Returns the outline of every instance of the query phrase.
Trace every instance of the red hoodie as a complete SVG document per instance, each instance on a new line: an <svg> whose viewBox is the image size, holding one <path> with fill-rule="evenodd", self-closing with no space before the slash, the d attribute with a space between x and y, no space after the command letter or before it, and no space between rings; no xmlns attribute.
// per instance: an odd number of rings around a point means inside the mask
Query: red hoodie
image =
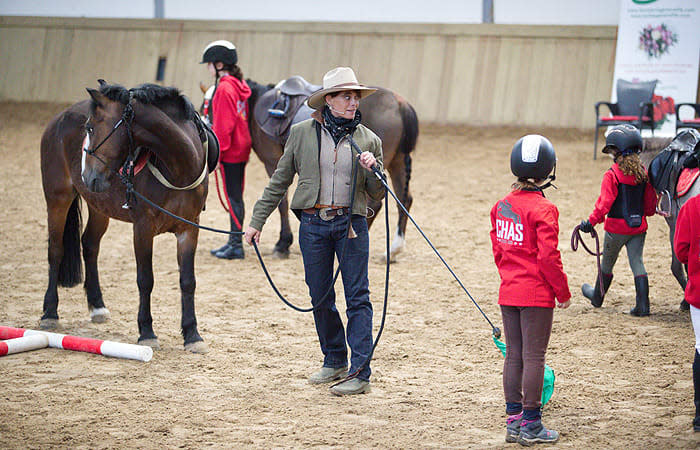
<svg viewBox="0 0 700 450"><path fill-rule="evenodd" d="M515 190L498 202L492 209L490 214L492 227L490 234L495 262L498 268L501 279L498 304L503 305L524 307L541 307L554 308L556 298L561 304L570 299L571 295L558 248L558 210L540 191Z"/></svg>
<svg viewBox="0 0 700 450"><path fill-rule="evenodd" d="M674 250L680 262L688 265L688 282L685 291L685 297L686 301L697 308L700 308L700 196L696 196L689 199L681 208L678 215L676 224L674 240Z"/></svg>
<svg viewBox="0 0 700 450"><path fill-rule="evenodd" d="M232 76L228 75L220 78L212 101L213 111L213 129L219 141L220 147L220 161L228 163L239 163L248 161L252 143L248 125L248 100L252 91L244 80L239 80Z"/></svg>
<svg viewBox="0 0 700 450"><path fill-rule="evenodd" d="M646 183L643 200L643 213L641 226L634 228L628 226L624 218L605 217L609 212L618 195L618 182L630 185L637 185L634 175L625 175L619 167L617 163L614 163L611 169L605 172L601 186L601 193L595 204L594 210L589 217L590 224L595 225L604 221L604 230L611 233L627 235L641 234L647 230L648 226L647 221L645 216L650 216L655 213L657 198L656 194L650 183Z"/></svg>

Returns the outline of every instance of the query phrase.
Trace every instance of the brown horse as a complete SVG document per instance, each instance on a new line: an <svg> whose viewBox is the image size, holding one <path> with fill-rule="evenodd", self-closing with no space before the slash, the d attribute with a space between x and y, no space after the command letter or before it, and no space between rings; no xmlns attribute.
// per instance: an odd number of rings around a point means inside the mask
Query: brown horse
<svg viewBox="0 0 700 450"><path fill-rule="evenodd" d="M137 266L139 343L158 348L158 340L153 330L150 304L153 285L152 257L154 236L168 231L177 236L177 258L180 270L181 305L182 309L181 329L186 349L195 352L206 352L207 348L198 332L194 304L195 279L194 266L199 229L160 212L127 192L123 178L137 192L169 211L196 223L205 204L208 189L207 168L214 166L218 157L218 145L201 123L192 105L177 89L145 84L130 90L100 81L100 90L88 89L91 99L74 104L52 120L43 134L41 144L41 166L43 187L47 204L49 240L49 281L44 300L41 328L55 328L58 324L58 301L57 286L73 286L81 282L82 275L80 249L82 243L85 272L84 286L92 322L104 322L110 315L104 304L100 287L97 264L100 242L111 218L133 223L133 241ZM81 197L86 201L89 217L81 239ZM133 161L136 167L144 165L149 169L131 171ZM160 174L162 182L155 177Z"/></svg>
<svg viewBox="0 0 700 450"><path fill-rule="evenodd" d="M382 141L384 164L390 175L394 192L409 212L413 200L409 187L412 165L411 152L415 149L419 130L418 119L414 109L404 98L386 88L378 88L377 92L361 101L360 108L362 115L362 123L376 133ZM263 131L253 116L257 100L275 86L271 84L263 85L247 78L248 85L252 88L252 94L249 100L249 123L254 151L265 166L268 176L272 175L284 150L284 140L280 141L279 137L271 137ZM281 228L279 239L274 248L274 255L283 258L288 257L293 238L290 225L288 200L286 194L278 206L281 218ZM404 249L407 216L400 210L398 224L390 250L392 259ZM372 224L382 206L380 201L369 200L368 206L374 212L368 219L368 226ZM204 87L200 86L205 93Z"/></svg>

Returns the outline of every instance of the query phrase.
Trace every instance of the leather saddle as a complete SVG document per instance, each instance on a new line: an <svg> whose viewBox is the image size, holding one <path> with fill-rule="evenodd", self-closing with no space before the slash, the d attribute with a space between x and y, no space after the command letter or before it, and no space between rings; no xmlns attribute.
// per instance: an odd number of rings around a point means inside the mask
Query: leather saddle
<svg viewBox="0 0 700 450"><path fill-rule="evenodd" d="M680 132L665 149L660 152L650 163L648 172L650 181L655 190L660 193L666 191L672 198L678 196L677 185L682 171L685 159L692 155L693 150L700 141L700 134L697 130L689 129ZM687 184L687 179L684 184Z"/></svg>
<svg viewBox="0 0 700 450"><path fill-rule="evenodd" d="M293 76L280 82L272 89L263 94L256 103L253 114L255 120L264 133L282 145L286 142L292 125L310 118L313 111L306 103L307 98L323 86L313 85L300 76Z"/></svg>

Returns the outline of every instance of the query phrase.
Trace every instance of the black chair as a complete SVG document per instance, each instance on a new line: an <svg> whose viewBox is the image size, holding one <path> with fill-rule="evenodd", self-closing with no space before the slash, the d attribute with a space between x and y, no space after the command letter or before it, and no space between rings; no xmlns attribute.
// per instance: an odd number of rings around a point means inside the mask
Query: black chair
<svg viewBox="0 0 700 450"><path fill-rule="evenodd" d="M682 128L687 128L700 129L700 104L696 103L680 103L675 106L676 122L676 134L678 134L678 130ZM690 108L694 109L694 114L691 118L681 119L680 116L680 111L681 107L686 107L686 109Z"/></svg>
<svg viewBox="0 0 700 450"><path fill-rule="evenodd" d="M597 155L597 146L600 127L606 127L624 124L630 124L636 126L640 131L644 128L648 128L652 130L652 136L655 125L654 121L652 97L658 80L642 82L632 82L619 79L616 86L617 99L617 103L613 103L601 101L595 104L596 122L594 149L593 155L595 160ZM601 116L600 111L600 105L606 105L611 115Z"/></svg>

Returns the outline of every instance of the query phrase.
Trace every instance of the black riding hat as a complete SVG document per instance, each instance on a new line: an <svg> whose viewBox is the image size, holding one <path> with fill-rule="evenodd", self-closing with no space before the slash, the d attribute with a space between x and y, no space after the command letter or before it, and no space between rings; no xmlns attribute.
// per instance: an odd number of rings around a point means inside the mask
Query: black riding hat
<svg viewBox="0 0 700 450"><path fill-rule="evenodd" d="M628 124L622 124L614 127L609 131L606 137L606 144L602 151L605 153L609 153L627 155L641 152L643 145L642 137L638 129L632 125Z"/></svg>
<svg viewBox="0 0 700 450"><path fill-rule="evenodd" d="M551 143L547 138L539 135L527 135L517 141L512 150L510 163L512 173L520 179L531 179L541 180L547 178L556 165L556 157L555 152Z"/></svg>
<svg viewBox="0 0 700 450"><path fill-rule="evenodd" d="M236 47L230 41L222 40L218 40L210 43L204 49L201 63L207 63L211 62L214 63L218 61L230 65L235 65L238 61Z"/></svg>

